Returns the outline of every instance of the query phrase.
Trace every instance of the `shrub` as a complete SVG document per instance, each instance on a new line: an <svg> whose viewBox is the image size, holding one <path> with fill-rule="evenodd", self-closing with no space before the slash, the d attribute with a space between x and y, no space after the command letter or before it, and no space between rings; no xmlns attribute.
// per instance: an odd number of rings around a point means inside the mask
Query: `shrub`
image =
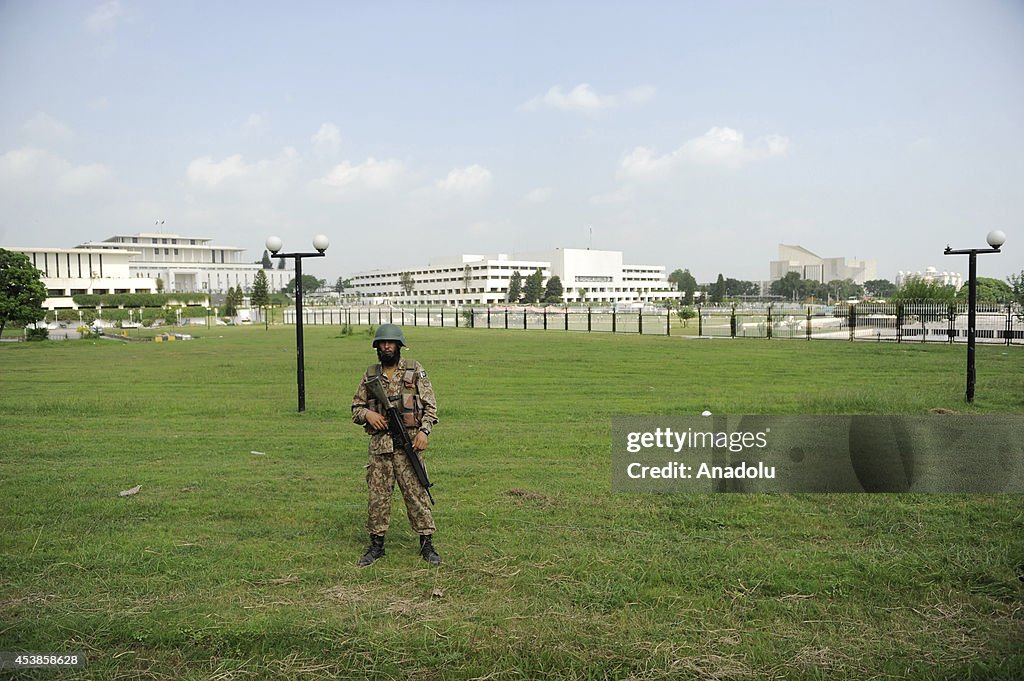
<svg viewBox="0 0 1024 681"><path fill-rule="evenodd" d="M26 337L28 341L40 341L47 340L49 335L48 329L44 327L40 328L34 328L26 329Z"/></svg>

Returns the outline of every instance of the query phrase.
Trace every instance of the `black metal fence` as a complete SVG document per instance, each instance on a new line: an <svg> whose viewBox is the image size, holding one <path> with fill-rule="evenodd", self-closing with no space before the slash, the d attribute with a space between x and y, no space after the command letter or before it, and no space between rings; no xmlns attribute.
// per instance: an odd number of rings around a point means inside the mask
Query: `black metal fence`
<svg viewBox="0 0 1024 681"><path fill-rule="evenodd" d="M830 339L902 342L967 342L967 304L902 303L860 303L800 308L790 305L760 307L712 308L699 310L697 335L710 336L798 339ZM1007 305L979 304L976 309L976 342L1004 344L1024 344L1024 312Z"/></svg>
<svg viewBox="0 0 1024 681"><path fill-rule="evenodd" d="M606 307L487 307L473 306L397 307L385 306L303 308L304 325L377 325L389 323L411 326L625 333L629 334L794 339L828 339L885 342L967 342L967 304L899 303L860 303L829 306L804 306L791 304L695 307L696 318L684 321L672 310L650 308L622 310ZM1024 344L1024 311L1007 305L979 304L977 308L976 339L978 343ZM285 309L283 317L286 324L295 324L295 310Z"/></svg>

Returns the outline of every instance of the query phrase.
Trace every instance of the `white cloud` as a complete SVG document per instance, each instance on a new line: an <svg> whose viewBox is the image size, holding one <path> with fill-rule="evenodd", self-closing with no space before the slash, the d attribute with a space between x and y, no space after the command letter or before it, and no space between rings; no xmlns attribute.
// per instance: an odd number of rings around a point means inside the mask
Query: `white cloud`
<svg viewBox="0 0 1024 681"><path fill-rule="evenodd" d="M312 136L311 140L317 153L327 154L335 152L338 150L342 142L340 130L335 124L328 122L324 122L320 127L317 133Z"/></svg>
<svg viewBox="0 0 1024 681"><path fill-rule="evenodd" d="M259 193L278 190L286 185L299 159L299 155L293 147L286 147L278 158L261 160L247 164L239 153L215 162L210 156L195 159L190 162L186 170L186 177L191 184L208 191L217 191L229 189L239 189L253 193Z"/></svg>
<svg viewBox="0 0 1024 681"><path fill-rule="evenodd" d="M784 156L788 153L790 142L788 138L778 135L767 135L748 145L742 132L728 127L715 127L710 129L705 134L687 141L680 148L662 155L646 147L637 147L622 159L617 175L619 180L641 180L662 178L670 174L682 165L710 166L736 170L754 162Z"/></svg>
<svg viewBox="0 0 1024 681"><path fill-rule="evenodd" d="M90 13L86 20L86 26L89 30L94 32L111 31L115 29L120 21L125 15L124 10L118 0L110 0L99 5Z"/></svg>
<svg viewBox="0 0 1024 681"><path fill-rule="evenodd" d="M451 194L476 194L485 193L491 189L492 175L489 170L477 164L451 170L445 178L436 182L436 187L443 192Z"/></svg>
<svg viewBox="0 0 1024 681"><path fill-rule="evenodd" d="M523 197L526 202L533 203L541 203L547 201L552 196L553 192L552 187L539 187L530 191Z"/></svg>
<svg viewBox="0 0 1024 681"><path fill-rule="evenodd" d="M640 104L645 103L653 99L656 93L656 89L652 86L648 85L644 85L629 89L620 97L620 101L624 104Z"/></svg>
<svg viewBox="0 0 1024 681"><path fill-rule="evenodd" d="M269 116L265 113L251 113L241 128L242 134L246 136L259 136L265 134L269 129Z"/></svg>
<svg viewBox="0 0 1024 681"><path fill-rule="evenodd" d="M0 158L0 180L8 190L36 195L47 193L48 188L53 188L60 194L79 196L105 191L114 186L114 179L111 170L103 164L77 165L48 151L30 147L5 152Z"/></svg>
<svg viewBox="0 0 1024 681"><path fill-rule="evenodd" d="M232 156L216 162L209 156L196 159L190 162L186 172L186 175L190 182L208 189L217 189L226 179L243 176L249 171L240 154L236 154Z"/></svg>
<svg viewBox="0 0 1024 681"><path fill-rule="evenodd" d="M61 121L44 112L39 112L25 123L23 127L24 131L35 140L44 144L63 142L72 136L71 128Z"/></svg>
<svg viewBox="0 0 1024 681"><path fill-rule="evenodd" d="M743 132L727 127L714 127L702 136L689 141L680 150L683 159L698 164L715 165L730 168L738 168L753 162L784 155L788 152L789 139L778 135L768 135L757 140L751 145L746 145Z"/></svg>
<svg viewBox="0 0 1024 681"><path fill-rule="evenodd" d="M622 159L618 175L619 179L642 179L662 177L669 173L678 161L678 154L674 153L659 156L651 149L644 147L637 147Z"/></svg>
<svg viewBox="0 0 1024 681"><path fill-rule="evenodd" d="M560 85L552 87L544 95L532 98L520 106L521 111L537 111L543 109L553 109L563 111L576 111L590 114L617 107L644 103L653 98L655 91L654 86L641 86L630 89L620 95L599 95L588 83L581 83L568 92L563 92Z"/></svg>
<svg viewBox="0 0 1024 681"><path fill-rule="evenodd" d="M56 180L56 186L59 191L66 194L80 196L87 195L96 190L110 186L114 180L109 168L102 164L92 164L80 166L73 166L69 164Z"/></svg>
<svg viewBox="0 0 1024 681"><path fill-rule="evenodd" d="M631 202L635 197L635 190L630 186L623 186L611 192L593 195L590 199L590 203L594 205L607 205Z"/></svg>
<svg viewBox="0 0 1024 681"><path fill-rule="evenodd" d="M0 157L0 178L15 179L29 175L40 165L44 152L33 148L27 147L20 149L9 151Z"/></svg>
<svg viewBox="0 0 1024 681"><path fill-rule="evenodd" d="M393 189L405 172L405 167L402 162L395 160L378 160L370 156L363 164L354 165L347 161L337 165L325 176L316 181L318 186L332 190L333 194L363 191L385 191Z"/></svg>

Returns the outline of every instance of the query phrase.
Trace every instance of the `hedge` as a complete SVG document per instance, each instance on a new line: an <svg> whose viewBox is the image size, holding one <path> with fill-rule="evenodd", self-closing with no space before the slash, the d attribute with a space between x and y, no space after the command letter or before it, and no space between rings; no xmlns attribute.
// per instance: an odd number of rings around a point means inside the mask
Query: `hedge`
<svg viewBox="0 0 1024 681"><path fill-rule="evenodd" d="M101 305L105 307L162 307L172 301L181 304L201 304L208 303L208 294L185 294L181 293L167 294L152 294L138 293L136 294L80 294L72 296L72 300L79 306L94 307Z"/></svg>

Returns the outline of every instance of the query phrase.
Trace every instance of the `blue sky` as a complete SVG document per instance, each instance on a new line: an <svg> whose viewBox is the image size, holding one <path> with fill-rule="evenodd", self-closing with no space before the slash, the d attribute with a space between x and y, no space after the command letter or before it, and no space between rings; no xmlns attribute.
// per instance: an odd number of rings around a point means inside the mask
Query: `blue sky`
<svg viewBox="0 0 1024 681"><path fill-rule="evenodd" d="M280 235L287 249L307 249L316 232L332 238L328 257L307 267L326 279L367 269L423 263L434 256L587 247L624 250L627 262L690 269L701 282L724 276L764 280L779 243L799 244L821 255L876 259L882 278L928 267L966 272L966 258L942 257L942 248L984 247L987 231L1001 228L1009 238L1002 254L980 259L980 275L1001 277L1024 270L1024 6L1019 0L774 2L299 2L36 2L5 0L0 9L0 245L69 246L119 233L147 232L160 219L164 230L246 247L258 259L266 235Z"/></svg>

